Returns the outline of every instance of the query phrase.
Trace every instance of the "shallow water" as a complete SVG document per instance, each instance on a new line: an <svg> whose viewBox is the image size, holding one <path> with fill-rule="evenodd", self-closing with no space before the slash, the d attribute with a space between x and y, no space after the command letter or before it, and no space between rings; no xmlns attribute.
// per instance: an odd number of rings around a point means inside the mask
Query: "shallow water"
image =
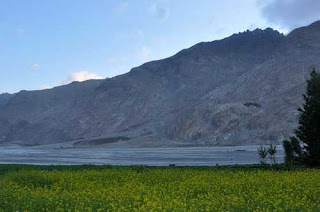
<svg viewBox="0 0 320 212"><path fill-rule="evenodd" d="M58 165L78 165L82 164L109 165L139 165L162 166L167 166L171 164L174 164L178 166L206 166L217 165L254 164L259 163L259 158L257 152L258 146L244 146L222 147L199 147L177 148L150 148L128 149L100 149L94 148L83 149L71 148L67 149L37 148L27 147L29 148L16 147L0 147L0 163L5 164L12 163L27 164ZM283 149L278 145L277 162L283 162Z"/></svg>

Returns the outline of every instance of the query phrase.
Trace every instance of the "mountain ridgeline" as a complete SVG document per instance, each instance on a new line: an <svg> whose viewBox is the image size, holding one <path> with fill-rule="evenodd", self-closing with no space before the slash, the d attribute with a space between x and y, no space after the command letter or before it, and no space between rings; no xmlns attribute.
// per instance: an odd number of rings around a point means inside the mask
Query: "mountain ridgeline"
<svg viewBox="0 0 320 212"><path fill-rule="evenodd" d="M21 91L13 95L5 94L0 95L0 143L5 144L40 145L72 141L74 145L93 145L104 144L113 146L142 147L197 145L236 145L278 142L292 134L293 129L297 126L297 109L301 104L306 80L311 67L320 68L320 22L315 22L309 26L296 29L286 36L272 29L248 31L230 36L222 40L200 43L169 58L144 64L123 75L103 80L92 80L84 82L75 82L68 85L40 91Z"/></svg>

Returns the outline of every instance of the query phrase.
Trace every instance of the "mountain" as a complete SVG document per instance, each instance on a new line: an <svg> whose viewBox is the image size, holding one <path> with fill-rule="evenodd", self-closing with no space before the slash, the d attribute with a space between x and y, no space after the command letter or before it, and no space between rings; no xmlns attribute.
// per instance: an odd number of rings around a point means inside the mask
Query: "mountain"
<svg viewBox="0 0 320 212"><path fill-rule="evenodd" d="M0 94L0 107L5 106L10 100L14 95L13 94L3 93L5 94Z"/></svg>
<svg viewBox="0 0 320 212"><path fill-rule="evenodd" d="M296 29L286 36L270 28L239 33L218 41L200 43L173 56L162 60L149 62L133 69L126 74L103 80L95 80L80 83L76 82L69 85L41 91L22 91L0 104L0 143L17 143L25 145L41 145L72 141L75 146L97 145L102 144L109 146L143 147L197 145L221 145L254 144L277 142L290 135L297 124L297 109L301 104L306 81L310 67L320 68L320 21L309 26Z"/></svg>

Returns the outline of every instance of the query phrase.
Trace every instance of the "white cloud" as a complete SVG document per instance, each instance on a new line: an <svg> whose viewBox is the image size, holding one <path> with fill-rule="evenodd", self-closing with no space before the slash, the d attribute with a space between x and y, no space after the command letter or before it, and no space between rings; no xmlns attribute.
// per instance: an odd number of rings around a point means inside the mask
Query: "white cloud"
<svg viewBox="0 0 320 212"><path fill-rule="evenodd" d="M40 69L40 65L36 63L32 65L32 69L35 70L39 70Z"/></svg>
<svg viewBox="0 0 320 212"><path fill-rule="evenodd" d="M307 25L311 23L320 19L320 0L272 0L264 1L260 0L258 3L262 8L262 14L265 19L270 23L284 28L290 30L299 27Z"/></svg>
<svg viewBox="0 0 320 212"><path fill-rule="evenodd" d="M81 72L76 72L69 74L67 78L59 84L61 85L65 85L70 83L76 81L80 82L93 79L103 79L103 77L99 75L85 71L79 71Z"/></svg>
<svg viewBox="0 0 320 212"><path fill-rule="evenodd" d="M79 72L75 72L68 75L66 79L59 83L57 83L54 85L46 84L44 84L38 88L42 90L47 89L51 89L57 86L66 85L71 83L75 81L81 82L84 81L94 79L103 79L103 77L99 75L85 71L81 71Z"/></svg>
<svg viewBox="0 0 320 212"><path fill-rule="evenodd" d="M40 87L41 90L48 89L50 89L54 87L49 85L45 84Z"/></svg>
<svg viewBox="0 0 320 212"><path fill-rule="evenodd" d="M149 9L150 13L156 18L161 21L164 21L169 17L170 13L169 8L160 6L159 5L158 3L155 3L151 5Z"/></svg>

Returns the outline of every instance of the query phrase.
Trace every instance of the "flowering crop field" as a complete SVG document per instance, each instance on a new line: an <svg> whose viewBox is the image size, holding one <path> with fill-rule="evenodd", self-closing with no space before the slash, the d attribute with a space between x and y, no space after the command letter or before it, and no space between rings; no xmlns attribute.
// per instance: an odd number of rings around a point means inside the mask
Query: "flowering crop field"
<svg viewBox="0 0 320 212"><path fill-rule="evenodd" d="M174 167L161 168L149 167L124 167L76 168L72 167L58 168L53 167L49 169L33 167L23 168L14 168L4 171L0 168L0 211L320 211L320 170L314 169L307 169L292 171L280 171L256 169L227 169Z"/></svg>

